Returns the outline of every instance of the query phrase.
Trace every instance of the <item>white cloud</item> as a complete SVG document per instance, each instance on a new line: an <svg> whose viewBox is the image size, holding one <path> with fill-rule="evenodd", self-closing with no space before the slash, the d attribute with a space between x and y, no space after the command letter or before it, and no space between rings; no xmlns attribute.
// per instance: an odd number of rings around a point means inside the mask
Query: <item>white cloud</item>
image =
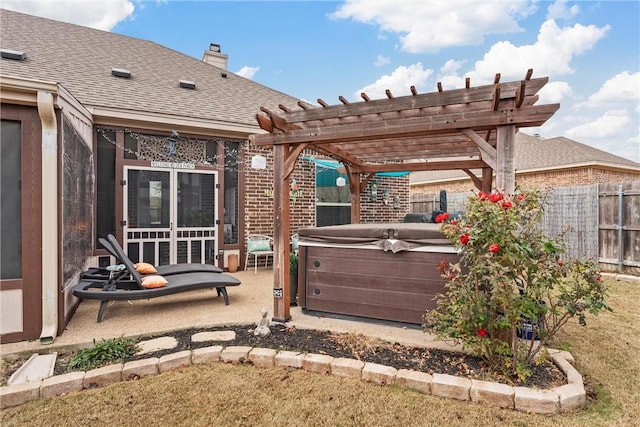
<svg viewBox="0 0 640 427"><path fill-rule="evenodd" d="M538 104L560 103L568 96L572 94L572 90L570 86L567 82L557 81L559 82L552 82L548 83L538 92L539 98Z"/></svg>
<svg viewBox="0 0 640 427"><path fill-rule="evenodd" d="M568 19L572 18L578 14L580 9L576 4L567 9L567 0L557 0L548 7L547 12L547 19Z"/></svg>
<svg viewBox="0 0 640 427"><path fill-rule="evenodd" d="M640 132L635 135L630 137L625 141L627 146L630 148L626 154L622 154L623 156L640 163Z"/></svg>
<svg viewBox="0 0 640 427"><path fill-rule="evenodd" d="M131 1L126 0L7 0L2 0L2 8L32 15L103 30L110 31L115 25L133 14L135 7Z"/></svg>
<svg viewBox="0 0 640 427"><path fill-rule="evenodd" d="M377 67L389 64L391 63L390 58L379 54L374 62L374 65Z"/></svg>
<svg viewBox="0 0 640 427"><path fill-rule="evenodd" d="M453 74L447 75L439 75L437 79L442 85L444 90L459 89L465 87L466 82L465 81L465 77ZM472 85L474 84L472 81Z"/></svg>
<svg viewBox="0 0 640 427"><path fill-rule="evenodd" d="M522 32L517 21L535 12L535 2L523 0L512 1L492 0L421 1L409 0L346 0L331 16L338 19L351 19L355 21L377 25L384 32L399 33L403 51L414 53L436 52L445 47L471 45L478 45L482 43L485 35Z"/></svg>
<svg viewBox="0 0 640 427"><path fill-rule="evenodd" d="M517 46L508 41L502 41L492 45L482 59L475 62L473 70L467 72L463 75L458 74L464 61L448 60L441 68L441 74L437 79L442 82L444 89L453 89L463 87L465 83L465 77L469 77L473 86L492 83L497 72L501 73L501 81L518 80L523 78L526 70L533 68L535 76L556 76L574 73L570 63L575 56L592 48L609 30L609 26L602 27L577 25L561 28L552 20L547 20L541 27L535 44ZM550 102L554 103L571 94L571 88L568 83L560 82L547 84L540 95Z"/></svg>
<svg viewBox="0 0 640 427"><path fill-rule="evenodd" d="M606 33L611 28L607 25L600 28L593 25L585 26L579 24L569 27L560 28L554 20L548 20L542 24L536 42L530 45L515 46L510 41L502 41L493 45L480 61L475 62L475 70L469 73L470 77L478 84L487 83L493 80L495 73L500 72L503 81L523 78L525 70L532 68L536 76L559 76L574 73L570 63L575 56L591 49Z"/></svg>
<svg viewBox="0 0 640 427"><path fill-rule="evenodd" d="M603 138L609 138L625 130L626 126L631 122L628 112L624 110L610 110L591 122L582 124L569 129L565 133L567 137L578 140L582 139Z"/></svg>
<svg viewBox="0 0 640 427"><path fill-rule="evenodd" d="M590 96L585 106L592 107L600 107L603 105L610 105L631 102L636 104L636 110L640 101L640 71L630 75L629 71L624 71L607 80L599 90Z"/></svg>
<svg viewBox="0 0 640 427"><path fill-rule="evenodd" d="M636 144L636 145L640 151L640 133L639 133L634 136L632 136L626 140L626 142ZM639 152L638 154L640 154Z"/></svg>
<svg viewBox="0 0 640 427"><path fill-rule="evenodd" d="M466 61L458 61L451 59L446 61L444 65L440 68L439 73L437 77L437 81L440 82L445 90L454 89L458 89L464 87L465 83L465 78L457 74L460 69Z"/></svg>
<svg viewBox="0 0 640 427"><path fill-rule="evenodd" d="M259 66L257 67L243 66L239 71L234 74L236 74L242 77L244 77L251 80L260 68Z"/></svg>
<svg viewBox="0 0 640 427"><path fill-rule="evenodd" d="M397 68L389 75L384 75L375 82L365 87L354 93L354 99L358 99L361 92L366 93L370 98L374 99L386 97L385 90L389 89L394 96L402 96L411 94L410 89L412 85L418 88L425 85L426 81L432 74L434 70L428 69L424 69L421 63L417 63L409 66L401 66Z"/></svg>
<svg viewBox="0 0 640 427"><path fill-rule="evenodd" d="M444 65L441 67L440 72L444 75L450 74L454 74L463 66L466 61L462 60L458 61L451 59L446 61Z"/></svg>

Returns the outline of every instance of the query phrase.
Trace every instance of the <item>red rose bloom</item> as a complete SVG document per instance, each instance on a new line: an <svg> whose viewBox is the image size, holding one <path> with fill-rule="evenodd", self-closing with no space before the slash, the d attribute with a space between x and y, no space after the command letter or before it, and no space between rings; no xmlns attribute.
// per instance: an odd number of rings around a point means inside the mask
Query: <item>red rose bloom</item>
<svg viewBox="0 0 640 427"><path fill-rule="evenodd" d="M500 248L501 247L497 244L491 244L488 249L491 253L495 253L499 252Z"/></svg>
<svg viewBox="0 0 640 427"><path fill-rule="evenodd" d="M460 237L460 242L464 245L466 245L469 241L469 234L466 233Z"/></svg>
<svg viewBox="0 0 640 427"><path fill-rule="evenodd" d="M478 195L479 199L482 200L486 200L488 196L487 194L483 192L479 192Z"/></svg>
<svg viewBox="0 0 640 427"><path fill-rule="evenodd" d="M456 225L457 224L457 220L455 219L454 218L451 222L452 225Z"/></svg>
<svg viewBox="0 0 640 427"><path fill-rule="evenodd" d="M512 206L512 202L510 201L504 201L501 206L504 210L510 209Z"/></svg>
<svg viewBox="0 0 640 427"><path fill-rule="evenodd" d="M449 213L440 213L442 214L438 214L435 219L436 223L441 223L447 219L449 218Z"/></svg>
<svg viewBox="0 0 640 427"><path fill-rule="evenodd" d="M520 194L517 196L517 200L520 202L524 200L525 198L526 197L522 194Z"/></svg>
<svg viewBox="0 0 640 427"><path fill-rule="evenodd" d="M501 193L491 193L493 194L489 195L489 200L494 203L495 203L503 199L503 194Z"/></svg>
<svg viewBox="0 0 640 427"><path fill-rule="evenodd" d="M479 328L477 333L479 337L485 337L487 336L487 332L485 328Z"/></svg>

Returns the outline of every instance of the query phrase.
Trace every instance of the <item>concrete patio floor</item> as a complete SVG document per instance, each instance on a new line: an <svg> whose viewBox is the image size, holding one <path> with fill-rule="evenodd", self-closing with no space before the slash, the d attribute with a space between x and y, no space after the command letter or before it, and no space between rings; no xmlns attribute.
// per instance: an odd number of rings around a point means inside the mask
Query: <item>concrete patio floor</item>
<svg viewBox="0 0 640 427"><path fill-rule="evenodd" d="M72 319L63 332L52 344L42 344L37 340L0 345L0 355L22 352L44 352L63 347L85 346L101 340L116 337L133 337L194 327L205 327L256 323L261 319L260 310L266 306L270 319L273 314L273 270L262 268L255 275L253 269L230 274L242 281L240 286L228 288L230 304L226 306L221 296L217 298L215 290L200 290L147 300L117 301L110 303L101 323L96 323L99 302L86 300L79 305ZM439 348L451 350L451 346L422 331L418 325L407 325L363 319L344 318L312 312L304 312L298 307L291 307L291 319L287 325L305 329L329 330L333 332L352 332L403 344Z"/></svg>

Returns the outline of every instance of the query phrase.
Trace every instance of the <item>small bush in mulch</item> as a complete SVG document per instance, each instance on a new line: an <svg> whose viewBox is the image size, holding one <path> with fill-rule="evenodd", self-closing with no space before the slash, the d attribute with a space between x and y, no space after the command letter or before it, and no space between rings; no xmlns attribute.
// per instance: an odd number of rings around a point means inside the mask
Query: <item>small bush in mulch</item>
<svg viewBox="0 0 640 427"><path fill-rule="evenodd" d="M82 349L74 353L69 359L67 367L67 371L86 371L119 362L135 355L139 349L136 340L132 339L128 339L120 337L100 341L97 344L94 339L94 346Z"/></svg>

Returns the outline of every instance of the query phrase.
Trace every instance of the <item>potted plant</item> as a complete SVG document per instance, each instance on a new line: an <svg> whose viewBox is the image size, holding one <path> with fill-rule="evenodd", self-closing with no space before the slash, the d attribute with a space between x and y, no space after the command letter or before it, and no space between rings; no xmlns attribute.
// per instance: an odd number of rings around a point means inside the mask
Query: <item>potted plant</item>
<svg viewBox="0 0 640 427"><path fill-rule="evenodd" d="M290 254L290 306L297 306L298 279L298 255L292 251Z"/></svg>

